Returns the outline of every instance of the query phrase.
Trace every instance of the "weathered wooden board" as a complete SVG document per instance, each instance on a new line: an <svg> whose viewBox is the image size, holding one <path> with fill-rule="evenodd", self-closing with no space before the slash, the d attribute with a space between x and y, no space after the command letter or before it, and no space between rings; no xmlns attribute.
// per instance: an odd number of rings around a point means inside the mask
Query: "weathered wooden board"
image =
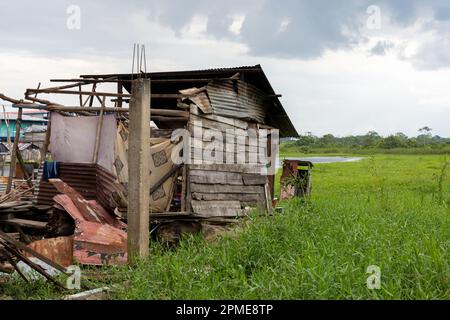
<svg viewBox="0 0 450 320"><path fill-rule="evenodd" d="M204 184L213 184L236 185L245 185L252 186L259 185L264 186L267 182L267 176L256 174L244 174L232 172L209 171L197 170L193 170L190 172L191 178L191 182L195 183Z"/></svg>
<svg viewBox="0 0 450 320"><path fill-rule="evenodd" d="M246 130L248 129L248 122L242 120L231 118L216 115L210 114L209 115L201 113L198 109L199 108L191 108L191 121L201 121L205 120L217 122L220 124L224 124L238 128Z"/></svg>
<svg viewBox="0 0 450 320"><path fill-rule="evenodd" d="M11 225L28 228L39 229L45 229L47 225L47 222L42 222L30 220L20 219L11 219L7 220L2 220L1 223Z"/></svg>
<svg viewBox="0 0 450 320"><path fill-rule="evenodd" d="M227 138L225 133L218 131L213 131L213 133L208 136L204 135L201 137L195 137L192 131L191 141L191 145L201 145L205 147L215 141L220 142L224 145L228 144L227 143ZM242 146L249 150L249 147L255 148L258 150L262 149L267 150L267 144L259 143L258 140L252 139L249 140L247 136L246 139L237 139L235 135L231 137L234 138L228 143L234 146ZM215 136L212 134L218 134ZM232 148L235 149L236 147Z"/></svg>
<svg viewBox="0 0 450 320"><path fill-rule="evenodd" d="M260 203L265 206L265 197L264 193L258 194L252 194L230 193L221 194L207 193L192 193L192 200L205 201L239 201L245 203Z"/></svg>
<svg viewBox="0 0 450 320"><path fill-rule="evenodd" d="M192 133L197 132L202 132L205 136L205 132L208 131L210 135L222 136L226 137L227 134L231 136L239 137L239 138L243 139L244 137L251 140L255 141L259 140L259 136L258 136L257 132L253 131L245 130L238 128L234 128L230 126L228 128L225 124L224 127L216 126L212 126L207 123L199 122L189 123L189 128Z"/></svg>
<svg viewBox="0 0 450 320"><path fill-rule="evenodd" d="M264 186L247 186L225 185L207 185L203 184L191 183L191 192L206 193L231 193L254 194L259 194L264 191Z"/></svg>
<svg viewBox="0 0 450 320"><path fill-rule="evenodd" d="M237 150L232 152L217 151L213 150L209 150L196 148L192 148L190 152L189 158L196 160L204 160L204 162L210 164L214 163L225 164L227 163L232 164L248 164L249 166L253 166L264 162L268 159L263 158L257 153L245 151L244 150L240 151Z"/></svg>
<svg viewBox="0 0 450 320"><path fill-rule="evenodd" d="M242 174L237 173L223 172L216 172L196 170L190 170L190 180L192 183L207 184L212 184L233 185L244 185Z"/></svg>
<svg viewBox="0 0 450 320"><path fill-rule="evenodd" d="M266 184L268 180L267 176L258 174L244 174L242 177L245 185L251 186L254 185L264 185Z"/></svg>
<svg viewBox="0 0 450 320"><path fill-rule="evenodd" d="M247 173L259 173L263 170L264 166L260 165L237 164L192 164L188 166L190 170L214 171L226 172Z"/></svg>
<svg viewBox="0 0 450 320"><path fill-rule="evenodd" d="M204 216L211 217L235 217L241 215L241 203L238 201L200 201L192 200L191 203L194 213Z"/></svg>

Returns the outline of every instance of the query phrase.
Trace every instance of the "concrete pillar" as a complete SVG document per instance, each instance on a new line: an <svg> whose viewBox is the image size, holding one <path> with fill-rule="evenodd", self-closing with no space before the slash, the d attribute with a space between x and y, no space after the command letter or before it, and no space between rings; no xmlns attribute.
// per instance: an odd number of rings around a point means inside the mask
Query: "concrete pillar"
<svg viewBox="0 0 450 320"><path fill-rule="evenodd" d="M132 83L132 96L130 102L129 142L128 159L128 173L129 177L128 190L128 261L131 262L136 258L146 258L149 253L149 208L150 186L149 173L150 175L150 121L151 117L150 104L151 97L150 80L146 79L138 79Z"/></svg>

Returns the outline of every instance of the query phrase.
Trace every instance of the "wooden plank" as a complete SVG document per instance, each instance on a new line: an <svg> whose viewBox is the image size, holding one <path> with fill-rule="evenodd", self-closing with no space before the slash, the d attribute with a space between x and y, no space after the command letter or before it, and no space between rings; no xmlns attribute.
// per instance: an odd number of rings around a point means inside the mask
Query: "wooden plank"
<svg viewBox="0 0 450 320"><path fill-rule="evenodd" d="M188 121L188 117L175 117L157 116L152 116L151 119L152 121L167 122L186 122Z"/></svg>
<svg viewBox="0 0 450 320"><path fill-rule="evenodd" d="M223 122L216 121L202 117L197 116L191 113L190 118L190 123L193 125L200 126L204 128L214 129L224 131L227 129L246 132L248 127L248 125L247 124L245 128L240 128L243 127L241 123L240 122L237 126L236 124L231 124Z"/></svg>
<svg viewBox="0 0 450 320"><path fill-rule="evenodd" d="M97 121L95 144L93 156L93 163L97 165L98 159L98 155L100 144L101 135L101 131L103 126L104 113L105 105L105 101L106 97L103 97L102 104L99 117Z"/></svg>
<svg viewBox="0 0 450 320"><path fill-rule="evenodd" d="M10 169L6 190L6 194L9 194L11 192L13 179L15 177L16 165L16 159L17 155L16 150L18 150L18 145L20 137L21 126L23 110L22 108L19 108L15 126L15 137L13 145L11 152L10 161Z"/></svg>
<svg viewBox="0 0 450 320"><path fill-rule="evenodd" d="M265 185L267 182L267 176L258 174L244 174L243 176L243 180L245 185Z"/></svg>
<svg viewBox="0 0 450 320"><path fill-rule="evenodd" d="M13 218L15 219L4 220L0 220L1 223L16 226L28 228L39 229L45 229L47 225L47 222L43 222L31 220L21 219Z"/></svg>
<svg viewBox="0 0 450 320"><path fill-rule="evenodd" d="M204 216L213 217L235 217L241 215L241 205L239 201L200 201L192 200L191 203L194 213Z"/></svg>
<svg viewBox="0 0 450 320"><path fill-rule="evenodd" d="M40 151L41 155L41 160L40 158L41 163L45 161L46 159L47 154L50 142L51 132L51 111L48 115L47 129L45 135L45 140Z"/></svg>
<svg viewBox="0 0 450 320"><path fill-rule="evenodd" d="M259 194L265 190L262 186L247 186L225 185L216 185L204 184L190 183L191 188L191 192L206 193L230 193L253 194Z"/></svg>
<svg viewBox="0 0 450 320"><path fill-rule="evenodd" d="M191 140L190 139L192 145L202 145L205 147L216 141L222 142L225 146L227 143L227 138L224 132L213 130L213 136L207 136L203 135L202 137L196 137L192 131ZM264 155L267 148L265 144L260 146L257 140L251 139L245 138L247 139L235 139L239 136L232 136L230 141L228 143L234 145L234 150L237 146L244 147L248 150L249 146L257 148L257 150L264 150Z"/></svg>
<svg viewBox="0 0 450 320"><path fill-rule="evenodd" d="M131 94L124 94L105 92L96 92L95 90L91 91L82 91L53 89L51 89L27 89L27 94L43 93L50 94L57 94L80 95L93 97L98 96L114 97L131 98ZM180 94L152 94L151 97L153 99L177 99L183 96Z"/></svg>
<svg viewBox="0 0 450 320"><path fill-rule="evenodd" d="M272 200L270 188L269 183L267 182L264 187L265 194L266 198L266 205L267 213L271 213L272 211Z"/></svg>
<svg viewBox="0 0 450 320"><path fill-rule="evenodd" d="M242 185L244 184L243 180L242 175L238 173L220 172L203 171L197 170L192 170L190 173L190 178L192 183L207 184L235 185Z"/></svg>
<svg viewBox="0 0 450 320"><path fill-rule="evenodd" d="M264 167L261 165L236 164L191 164L189 166L190 170L214 171L225 172L248 173L252 173L259 174Z"/></svg>
<svg viewBox="0 0 450 320"><path fill-rule="evenodd" d="M246 203L260 203L265 205L265 196L262 192L258 194L257 193L253 194L231 193L226 194L220 193L192 193L192 200L205 201L238 201Z"/></svg>
<svg viewBox="0 0 450 320"><path fill-rule="evenodd" d="M245 130L249 129L248 128L248 124L247 122L242 120L225 117L212 114L205 114L201 113L198 109L198 107L194 107L196 108L191 108L191 119L200 121L207 120L217 122L219 123L228 125Z"/></svg>
<svg viewBox="0 0 450 320"><path fill-rule="evenodd" d="M260 165L260 162L264 161L264 159L259 159L261 158L258 153L256 153L245 151L238 151L228 152L222 151L222 154L218 153L219 154L214 153L211 155L212 151L206 151L203 149L198 149L192 148L189 156L192 161L196 164L201 164L197 161L202 161L205 165L212 164L229 164L231 165L238 164L251 166Z"/></svg>

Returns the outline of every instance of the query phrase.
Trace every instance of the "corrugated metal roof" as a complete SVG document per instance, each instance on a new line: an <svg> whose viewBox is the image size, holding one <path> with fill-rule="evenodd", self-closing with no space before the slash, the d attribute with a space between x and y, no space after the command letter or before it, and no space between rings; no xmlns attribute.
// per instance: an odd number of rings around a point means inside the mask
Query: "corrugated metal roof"
<svg viewBox="0 0 450 320"><path fill-rule="evenodd" d="M175 80L179 79L184 81L170 83L172 84L158 83L152 83L152 93L172 93L198 86L199 82L188 82L187 79L197 79L205 80L204 85L217 78L229 78L238 73L240 74L239 80L254 86L266 94L272 96L266 114L265 123L280 130L280 137L298 137L298 133L289 118L281 103L264 72L260 64L253 66L246 66L227 68L221 68L197 70L186 71L154 72L141 75L156 80ZM104 79L114 77L124 80L130 80L137 77L131 74L105 74L101 75L82 75L83 78L93 78ZM131 92L131 84L127 81L124 85L127 91ZM154 107L159 104L151 102Z"/></svg>

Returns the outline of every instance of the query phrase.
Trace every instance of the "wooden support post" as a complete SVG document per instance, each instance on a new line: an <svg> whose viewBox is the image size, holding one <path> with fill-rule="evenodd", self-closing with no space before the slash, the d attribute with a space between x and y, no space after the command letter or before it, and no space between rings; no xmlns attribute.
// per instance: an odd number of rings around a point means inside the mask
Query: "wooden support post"
<svg viewBox="0 0 450 320"><path fill-rule="evenodd" d="M82 94L79 94L79 101L80 107L83 107L83 98ZM83 86L79 85L79 91L82 92L82 87Z"/></svg>
<svg viewBox="0 0 450 320"><path fill-rule="evenodd" d="M151 112L149 107L151 98L150 80L139 79L132 83L132 97L130 103L129 144L128 157L129 161L128 178L129 176L128 193L128 258L129 262L133 262L137 258L143 259L147 257L149 252L149 213L150 181L149 177L150 171L150 120Z"/></svg>
<svg viewBox="0 0 450 320"><path fill-rule="evenodd" d="M96 164L98 160L99 146L100 146L101 132L103 125L104 114L105 104L106 97L103 97L101 109L97 125L96 132L96 137L94 150L93 159L93 163Z"/></svg>
<svg viewBox="0 0 450 320"><path fill-rule="evenodd" d="M19 149L18 146L15 150L16 156L19 164L23 173L24 178L26 181L26 182L30 188L33 187L33 184L31 180L32 177L30 176L26 170L26 166Z"/></svg>
<svg viewBox="0 0 450 320"><path fill-rule="evenodd" d="M19 108L17 117L16 121L15 132L15 137L12 149L9 151L11 152L10 159L10 171L8 179L8 181L6 189L6 194L9 194L11 192L13 180L15 175L16 165L17 155L16 150L18 149L18 145L20 138L20 134L21 124L23 109Z"/></svg>
<svg viewBox="0 0 450 320"><path fill-rule="evenodd" d="M187 167L188 166L184 165L182 171L182 182L181 201L181 210L182 212L186 211L186 195L187 189L186 191L187 182L186 184L187 174Z"/></svg>
<svg viewBox="0 0 450 320"><path fill-rule="evenodd" d="M92 107L93 105L94 96L96 91L97 83L94 83L92 89L92 95L90 95L89 107ZM79 93L82 94L82 92Z"/></svg>
<svg viewBox="0 0 450 320"><path fill-rule="evenodd" d="M123 84L120 80L117 84L118 88L118 94L123 94ZM119 97L117 101L117 106L118 108L122 108L123 104L123 98L121 97Z"/></svg>
<svg viewBox="0 0 450 320"><path fill-rule="evenodd" d="M47 128L46 133L45 140L42 147L41 152L41 163L45 162L48 150L50 144L51 128L51 112L49 112L48 115Z"/></svg>

